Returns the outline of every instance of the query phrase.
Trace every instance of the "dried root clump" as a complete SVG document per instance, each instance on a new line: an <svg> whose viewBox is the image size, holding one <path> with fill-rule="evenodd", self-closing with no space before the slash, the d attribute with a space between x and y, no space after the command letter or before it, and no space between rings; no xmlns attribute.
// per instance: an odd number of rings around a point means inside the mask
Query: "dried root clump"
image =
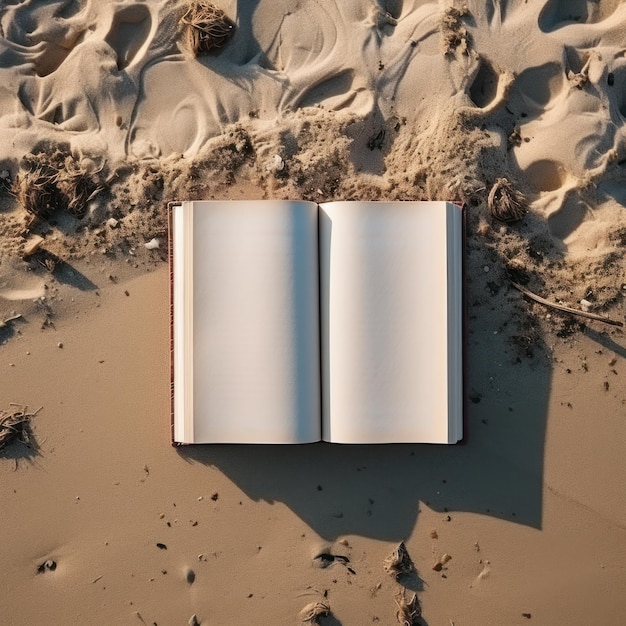
<svg viewBox="0 0 626 626"><path fill-rule="evenodd" d="M20 204L28 213L42 220L48 220L56 210L64 208L73 216L80 220L85 215L88 202L103 189L98 183L97 172L91 172L70 153L61 150L57 150L51 154L41 152L27 155L22 161L20 170L13 183L12 191Z"/></svg>
<svg viewBox="0 0 626 626"><path fill-rule="evenodd" d="M410 599L406 599L406 589L403 589L401 593L396 596L395 600L398 607L396 614L398 622L402 626L416 626L418 623L421 616L421 608L416 594L414 593Z"/></svg>
<svg viewBox="0 0 626 626"><path fill-rule="evenodd" d="M27 413L27 407L22 405L11 404L12 409L6 410L0 410L0 451L15 439L27 446L31 446L33 442L32 433L30 427L30 421L41 409L31 413Z"/></svg>
<svg viewBox="0 0 626 626"><path fill-rule="evenodd" d="M389 574L397 580L402 576L411 574L415 569L414 565L409 555L404 542L401 542L395 550L384 560L383 567Z"/></svg>
<svg viewBox="0 0 626 626"><path fill-rule="evenodd" d="M488 196L488 206L493 217L498 220L505 222L512 222L521 220L528 211L528 204L523 194L512 186L512 184L505 178L497 178Z"/></svg>
<svg viewBox="0 0 626 626"><path fill-rule="evenodd" d="M68 155L64 157L63 165L59 170L57 186L65 201L65 207L69 214L80 220L85 215L89 201L104 188L98 184L97 173L90 173L82 163L74 159L73 155Z"/></svg>
<svg viewBox="0 0 626 626"><path fill-rule="evenodd" d="M60 192L57 187L58 170L49 163L46 156L33 154L24 158L22 164L24 171L17 174L13 182L12 191L21 206L30 214L46 221L55 211L63 206L63 200Z"/></svg>
<svg viewBox="0 0 626 626"><path fill-rule="evenodd" d="M180 18L187 45L195 57L223 47L231 36L234 30L234 24L221 9L206 0L193 0L185 14Z"/></svg>
<svg viewBox="0 0 626 626"><path fill-rule="evenodd" d="M300 614L301 622L311 624L319 624L321 618L329 615L331 611L329 605L323 602L313 602L308 604L301 610Z"/></svg>
<svg viewBox="0 0 626 626"><path fill-rule="evenodd" d="M441 18L440 26L444 55L452 54L459 48L462 54L468 55L470 50L471 36L462 22L463 17L469 14L468 8L464 6L460 8L450 7L445 10Z"/></svg>

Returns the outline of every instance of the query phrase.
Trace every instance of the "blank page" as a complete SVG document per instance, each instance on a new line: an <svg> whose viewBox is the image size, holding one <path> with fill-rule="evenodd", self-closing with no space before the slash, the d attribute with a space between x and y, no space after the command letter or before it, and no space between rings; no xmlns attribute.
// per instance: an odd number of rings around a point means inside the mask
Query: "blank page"
<svg viewBox="0 0 626 626"><path fill-rule="evenodd" d="M184 281L174 282L174 354L175 441L189 443L289 443L308 442L320 439L318 257L317 207L314 203L283 201L215 201L211 202L185 202L173 208L174 278L177 263L192 263L192 272L184 295L177 298L176 291ZM175 340L184 319L191 341ZM181 216L187 216L184 235L177 231L177 223L185 221ZM185 395L178 385L192 386L192 392ZM176 350L186 350L184 355L176 354Z"/></svg>
<svg viewBox="0 0 626 626"><path fill-rule="evenodd" d="M343 443L380 443L403 442L453 443L461 438L462 401L461 326L462 322L461 237L461 211L459 207L443 202L334 202L320 205L320 254L323 439Z"/></svg>

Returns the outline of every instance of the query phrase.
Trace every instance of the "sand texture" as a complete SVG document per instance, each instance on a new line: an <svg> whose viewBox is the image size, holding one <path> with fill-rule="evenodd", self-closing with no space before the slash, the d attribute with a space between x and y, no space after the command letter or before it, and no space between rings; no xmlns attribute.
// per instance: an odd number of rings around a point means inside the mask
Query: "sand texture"
<svg viewBox="0 0 626 626"><path fill-rule="evenodd" d="M0 485L3 538L0 548L1 625L262 625L321 624L325 626L539 624L620 626L626 620L626 340L622 326L557 310L524 296L513 283L553 303L621 323L626 322L626 3L617 0L298 0L219 0L201 17L190 0L11 0L0 4ZM314 200L452 200L464 205L467 217L467 439L458 446L202 446L173 449L169 444L169 321L165 205L174 199L231 199L288 198Z"/></svg>

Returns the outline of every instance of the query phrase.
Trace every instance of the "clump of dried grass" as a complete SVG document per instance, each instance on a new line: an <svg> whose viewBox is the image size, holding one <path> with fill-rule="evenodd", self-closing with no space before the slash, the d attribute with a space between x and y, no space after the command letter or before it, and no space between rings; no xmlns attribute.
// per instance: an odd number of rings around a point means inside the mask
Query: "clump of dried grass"
<svg viewBox="0 0 626 626"><path fill-rule="evenodd" d="M12 191L19 203L28 213L42 220L48 220L55 211L64 208L73 216L80 220L85 215L88 202L103 189L98 183L97 173L90 172L72 155L60 149L50 154L42 152L27 155L22 161L20 171L13 182Z"/></svg>
<svg viewBox="0 0 626 626"><path fill-rule="evenodd" d="M78 161L71 155L66 155L63 162L63 167L60 168L57 182L57 186L59 190L66 202L65 209L73 216L80 220L85 215L89 201L104 188L98 184L97 173L91 173Z"/></svg>
<svg viewBox="0 0 626 626"><path fill-rule="evenodd" d="M206 0L193 0L188 9L181 19L187 45L195 56L206 53L224 46L234 31L234 24L221 9Z"/></svg>
<svg viewBox="0 0 626 626"><path fill-rule="evenodd" d="M493 217L498 220L505 222L512 222L521 220L528 211L528 204L523 194L518 190L505 178L498 178L494 183L489 194L487 203Z"/></svg>
<svg viewBox="0 0 626 626"><path fill-rule="evenodd" d="M407 599L406 594L406 589L403 589L401 593L397 595L395 599L398 607L396 614L397 619L401 626L416 626L419 622L421 615L421 608L416 594L414 593L410 599Z"/></svg>
<svg viewBox="0 0 626 626"><path fill-rule="evenodd" d="M388 574L397 580L402 576L411 574L415 569L414 565L403 541L398 546L383 562L383 567Z"/></svg>
<svg viewBox="0 0 626 626"><path fill-rule="evenodd" d="M308 604L301 610L300 615L301 621L304 623L315 624L319 624L320 619L329 615L331 611L329 605L323 602L313 602Z"/></svg>
<svg viewBox="0 0 626 626"><path fill-rule="evenodd" d="M43 220L47 220L54 212L62 206L62 197L57 187L58 175L58 170L48 163L45 158L37 155L30 155L25 157L22 163L24 170L18 173L13 182L12 191L21 206L29 213Z"/></svg>
<svg viewBox="0 0 626 626"><path fill-rule="evenodd" d="M469 10L465 5L460 8L452 7L448 7L443 13L440 24L440 30L442 38L444 54L453 54L458 48L464 54L468 56L471 42L471 36L465 27L462 22L463 17L469 14Z"/></svg>
<svg viewBox="0 0 626 626"><path fill-rule="evenodd" d="M32 434L30 428L30 419L36 415L42 408L38 409L32 413L27 413L27 407L23 405L11 404L10 410L0 410L0 451L15 439L29 447L33 444Z"/></svg>

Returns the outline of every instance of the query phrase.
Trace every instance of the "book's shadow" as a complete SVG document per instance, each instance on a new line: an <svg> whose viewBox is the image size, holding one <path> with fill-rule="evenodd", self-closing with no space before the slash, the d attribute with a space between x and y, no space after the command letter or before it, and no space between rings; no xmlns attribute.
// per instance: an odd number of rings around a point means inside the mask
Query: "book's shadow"
<svg viewBox="0 0 626 626"><path fill-rule="evenodd" d="M351 533L395 542L411 534L421 507L426 506L441 513L443 521L454 522L454 511L466 511L490 515L539 528L542 514L542 482L546 410L550 379L550 367L544 350L535 345L522 356L503 327L507 326L506 311L480 304L470 308L469 330L467 334L467 405L464 443L454 445L344 445L321 443L306 445L212 445L179 447L178 452L185 460L215 466L254 500L284 503L321 536L330 541Z"/></svg>

